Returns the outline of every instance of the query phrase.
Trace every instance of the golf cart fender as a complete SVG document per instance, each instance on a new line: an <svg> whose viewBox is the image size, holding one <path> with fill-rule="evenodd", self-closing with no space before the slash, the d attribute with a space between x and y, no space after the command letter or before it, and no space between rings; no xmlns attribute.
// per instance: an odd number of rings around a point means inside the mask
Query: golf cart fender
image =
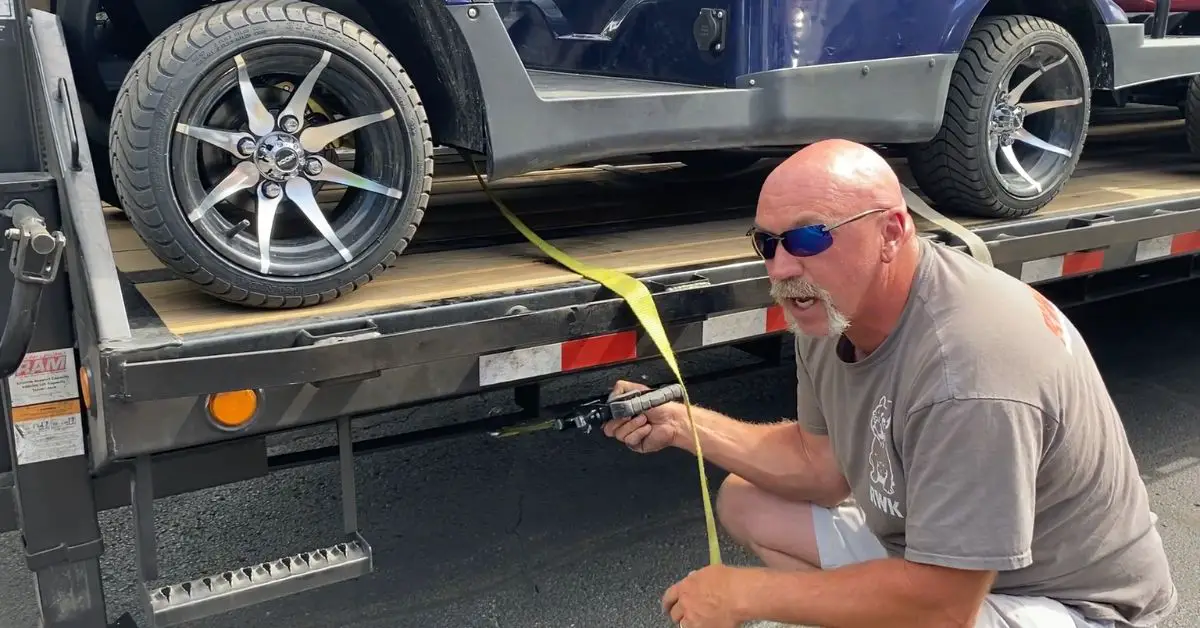
<svg viewBox="0 0 1200 628"><path fill-rule="evenodd" d="M1110 87L1112 78L1112 49L1107 26L1129 23L1127 16L1114 0L1049 0L1041 3L1019 4L1014 0L960 0L952 6L942 29L930 29L945 33L937 52L959 53L977 20L983 15L1028 14L1046 18L1064 27L1081 47L1088 60L1088 70L1094 88L1103 89Z"/></svg>

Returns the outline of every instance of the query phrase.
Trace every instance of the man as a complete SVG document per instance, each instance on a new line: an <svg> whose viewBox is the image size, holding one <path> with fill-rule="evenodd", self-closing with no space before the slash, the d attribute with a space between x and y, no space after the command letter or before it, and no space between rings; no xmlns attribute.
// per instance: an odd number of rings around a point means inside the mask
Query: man
<svg viewBox="0 0 1200 628"><path fill-rule="evenodd" d="M754 243L765 259L774 294L796 335L798 423L750 424L695 406L692 411L706 458L732 474L722 484L715 506L723 527L764 561L765 568L709 567L694 572L665 593L663 607L681 628L729 628L753 620L836 627L1120 628L1156 626L1175 608L1177 596L1143 483L1118 416L1083 339L1067 319L1029 286L950 248L917 237L896 177L885 160L865 146L840 140L809 145L782 164L765 181L757 208ZM669 446L694 449L684 407L674 404L605 425L604 432L643 454ZM831 226L828 231L802 229L817 224ZM621 381L618 392L638 387Z"/></svg>

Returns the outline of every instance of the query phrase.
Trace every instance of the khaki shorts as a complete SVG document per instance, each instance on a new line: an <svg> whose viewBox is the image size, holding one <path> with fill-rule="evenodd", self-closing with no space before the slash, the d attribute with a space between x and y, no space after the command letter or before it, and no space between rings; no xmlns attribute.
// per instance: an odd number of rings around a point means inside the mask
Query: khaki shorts
<svg viewBox="0 0 1200 628"><path fill-rule="evenodd" d="M843 505L833 510L812 506L814 530L822 569L830 569L850 564L888 557L885 549L867 527L863 513L857 506ZM1087 620L1075 610L1049 598L1041 597L1025 597L997 594L992 594L987 597L974 628L1113 628L1113 622Z"/></svg>

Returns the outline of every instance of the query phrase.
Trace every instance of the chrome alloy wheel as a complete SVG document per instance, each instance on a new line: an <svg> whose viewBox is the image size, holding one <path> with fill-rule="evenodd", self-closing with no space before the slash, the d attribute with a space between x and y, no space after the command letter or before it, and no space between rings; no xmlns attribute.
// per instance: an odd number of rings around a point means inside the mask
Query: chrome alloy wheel
<svg viewBox="0 0 1200 628"><path fill-rule="evenodd" d="M1073 160L1072 147L1086 127L1087 121L1083 108L1085 83L1080 74L1086 70L1076 65L1066 50L1054 44L1040 43L1033 46L1004 73L989 115L987 136L989 164L998 180L1007 192L1018 198L1032 198L1055 186L1069 174L1067 167ZM1014 87L1011 83L1022 71L1027 72Z"/></svg>
<svg viewBox="0 0 1200 628"><path fill-rule="evenodd" d="M191 112L183 112L173 131L223 152L224 159L192 150L195 145L172 141L171 160L177 165L172 174L186 218L208 246L227 259L264 275L307 276L336 270L341 262L348 263L369 246L390 214L373 202L341 203L334 211L343 221L332 221L318 202L318 192L327 183L401 200L401 190L388 184L402 185L402 165L408 156L402 145L403 132L384 129L372 136L350 135L396 117L392 106L364 113L371 100L378 107L385 90L374 90L374 98L361 94L371 81L344 59L311 46L276 44L235 55L231 64L236 72L236 86L227 84L233 77L215 72L210 88L214 93L198 96ZM343 166L333 143L349 139L354 141L353 160L376 162L366 167L379 179L363 176ZM316 236L277 238L276 233L293 205ZM321 123L311 110L315 100L336 102L330 109L349 109L351 117ZM290 93L273 86L280 81L301 76L303 59L309 59L308 71ZM236 202L239 192L249 192L249 202ZM250 66L256 66L259 86L252 82ZM287 48L304 50L286 57ZM254 239L245 233L253 222ZM337 63L336 71L328 71L332 61Z"/></svg>

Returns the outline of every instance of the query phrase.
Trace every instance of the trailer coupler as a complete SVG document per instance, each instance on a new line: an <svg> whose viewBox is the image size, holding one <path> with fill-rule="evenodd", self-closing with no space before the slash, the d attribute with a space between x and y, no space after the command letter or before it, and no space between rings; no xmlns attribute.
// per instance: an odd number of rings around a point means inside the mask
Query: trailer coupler
<svg viewBox="0 0 1200 628"><path fill-rule="evenodd" d="M17 371L28 349L36 324L43 286L52 283L57 277L66 240L60 231L49 232L42 217L27 201L13 200L0 213L10 217L13 225L4 232L0 245L7 241L12 243L9 261L9 267L15 278L10 299L7 319L0 340L0 378L7 378Z"/></svg>
<svg viewBox="0 0 1200 628"><path fill-rule="evenodd" d="M502 438L549 430L563 431L573 429L580 429L589 434L592 429L614 419L635 417L651 409L673 401L683 400L683 389L678 383L662 387L647 391L634 391L617 396L598 398L584 403L565 416L548 420L506 427L490 432L492 436Z"/></svg>

